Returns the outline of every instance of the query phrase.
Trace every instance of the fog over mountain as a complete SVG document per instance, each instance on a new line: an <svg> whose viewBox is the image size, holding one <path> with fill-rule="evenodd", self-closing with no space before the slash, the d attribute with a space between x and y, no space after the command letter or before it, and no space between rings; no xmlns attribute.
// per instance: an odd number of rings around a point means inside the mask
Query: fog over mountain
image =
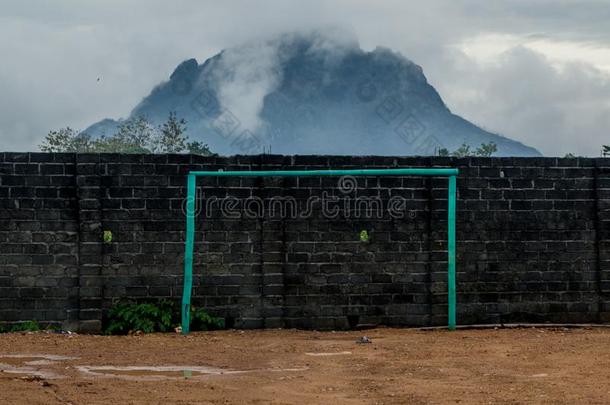
<svg viewBox="0 0 610 405"><path fill-rule="evenodd" d="M207 142L213 152L223 154L271 152L285 154L423 155L435 154L441 147L453 151L465 143L477 148L481 143L496 142L499 156L540 156L538 151L519 142L486 131L450 112L435 89L428 82L420 66L390 49L379 47L370 52L363 51L354 37L342 31L329 30L306 33L289 33L227 49L199 64L194 58L179 64L168 80L156 86L131 112L125 119L143 116L156 125L166 120L171 110L186 120L190 139ZM121 121L106 118L83 131L93 136L112 135Z"/></svg>

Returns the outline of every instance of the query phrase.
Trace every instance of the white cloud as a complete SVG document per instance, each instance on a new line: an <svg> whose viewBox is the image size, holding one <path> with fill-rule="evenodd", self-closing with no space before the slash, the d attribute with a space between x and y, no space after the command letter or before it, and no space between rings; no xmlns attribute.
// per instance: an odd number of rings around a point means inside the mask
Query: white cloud
<svg viewBox="0 0 610 405"><path fill-rule="evenodd" d="M498 132L536 147L546 155L562 156L568 153L589 156L599 156L601 145L610 141L606 129L610 127L610 75L588 64L563 61L560 69L545 55L522 46L516 46L484 62L454 51L449 58L455 61L453 74L454 78L441 85L440 89L450 107L456 112L465 116L489 130Z"/></svg>
<svg viewBox="0 0 610 405"><path fill-rule="evenodd" d="M274 90L281 80L280 72L277 68L279 58L277 44L267 41L253 42L237 47L227 49L223 54L219 62L219 69L215 70L220 76L216 78L219 84L218 93L220 104L238 117L244 128L254 132L262 125L259 115L263 107L265 96Z"/></svg>
<svg viewBox="0 0 610 405"><path fill-rule="evenodd" d="M335 63L343 57L348 50L352 49L358 45L357 39L351 31L335 27L330 27L302 32L292 32L262 40L252 40L238 46L229 48L224 51L215 72L219 99L221 106L229 110L238 118L245 129L255 132L264 124L260 117L266 95L274 91L281 82L282 63L290 57L291 49L286 50L281 46L285 43L292 43L296 37L304 36L310 38L313 43L307 52L321 56L326 63Z"/></svg>
<svg viewBox="0 0 610 405"><path fill-rule="evenodd" d="M558 69L562 69L566 63L585 63L610 74L610 45L600 42L576 40L572 41L550 38L539 35L516 35L504 33L484 33L468 38L454 46L479 63L491 64L496 62L502 54L515 47L521 47L535 51L543 55Z"/></svg>

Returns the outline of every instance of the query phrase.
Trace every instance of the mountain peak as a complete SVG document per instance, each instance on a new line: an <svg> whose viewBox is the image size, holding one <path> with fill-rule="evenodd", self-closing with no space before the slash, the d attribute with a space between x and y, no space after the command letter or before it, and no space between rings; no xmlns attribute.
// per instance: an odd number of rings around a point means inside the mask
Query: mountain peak
<svg viewBox="0 0 610 405"><path fill-rule="evenodd" d="M186 60L181 63L176 67L174 71L170 76L170 80L178 80L186 78L184 77L189 77L196 73L198 68L198 63L196 59L192 58L187 60Z"/></svg>
<svg viewBox="0 0 610 405"><path fill-rule="evenodd" d="M190 138L208 143L212 151L223 154L256 153L266 150L284 154L429 155L442 148L454 150L464 143L477 147L482 143L495 142L498 147L498 155L523 156L538 156L539 152L518 142L486 131L450 112L435 89L428 83L421 67L399 53L383 46L366 53L359 47L357 39L349 31L329 29L300 33L288 33L226 49L199 65L196 59L188 59L178 65L167 82L159 85L134 108L130 116L145 115L154 125L163 122L171 110L187 120ZM106 121L84 130L94 136L103 128L107 133L112 125Z"/></svg>

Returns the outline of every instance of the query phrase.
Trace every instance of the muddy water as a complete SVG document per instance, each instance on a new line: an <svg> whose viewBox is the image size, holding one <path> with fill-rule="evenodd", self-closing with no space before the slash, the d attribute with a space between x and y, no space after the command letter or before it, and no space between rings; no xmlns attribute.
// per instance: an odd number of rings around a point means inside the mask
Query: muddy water
<svg viewBox="0 0 610 405"><path fill-rule="evenodd" d="M64 376L55 372L47 367L62 361L77 359L77 357L63 356L44 354L0 354L0 372L25 376L34 376L46 379L55 379L64 378Z"/></svg>
<svg viewBox="0 0 610 405"><path fill-rule="evenodd" d="M87 365L61 366L60 362L79 359L78 357L62 356L46 354L0 354L0 372L25 376L31 376L46 379L58 379L67 377L53 370L59 366L64 370L75 369L83 376L89 378L115 378L127 380L142 381L174 380L183 379L201 379L216 376L250 373L273 372L283 372L287 373L307 370L308 367L237 370L206 366L177 365L165 366L113 366L107 365L97 366Z"/></svg>
<svg viewBox="0 0 610 405"><path fill-rule="evenodd" d="M294 372L307 370L307 367L276 369L240 370L234 370L203 366L125 366L121 367L115 366L75 366L85 376L96 378L116 378L128 380L151 381L157 380L188 379L201 379L212 376L230 375L257 372Z"/></svg>
<svg viewBox="0 0 610 405"><path fill-rule="evenodd" d="M81 365L76 367L83 375L96 378L118 378L130 380L159 380L193 378L198 379L203 377L212 375L235 374L242 373L246 371L227 370L213 367L197 366L95 366Z"/></svg>
<svg viewBox="0 0 610 405"><path fill-rule="evenodd" d="M333 356L350 355L353 353L350 351L343 351L339 352L306 352L305 355L312 356L317 356L322 357Z"/></svg>

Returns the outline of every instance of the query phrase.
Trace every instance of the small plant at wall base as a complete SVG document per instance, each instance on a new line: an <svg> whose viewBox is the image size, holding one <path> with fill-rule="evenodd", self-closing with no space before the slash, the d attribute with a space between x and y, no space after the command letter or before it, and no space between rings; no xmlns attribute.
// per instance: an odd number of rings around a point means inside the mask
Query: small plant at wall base
<svg viewBox="0 0 610 405"><path fill-rule="evenodd" d="M173 303L164 300L157 303L147 303L119 302L114 304L110 309L108 313L108 325L105 331L106 334L126 334L132 331L140 331L145 333L160 332L165 332L170 330L172 325Z"/></svg>
<svg viewBox="0 0 610 405"><path fill-rule="evenodd" d="M129 301L118 302L112 305L108 312L107 319L107 325L104 332L111 335L122 334L139 331L146 333L159 332L166 332L170 331L179 324L180 313L177 307L173 302L166 300L162 300L155 303L138 303ZM208 314L202 309L193 309L191 316L192 330L215 330L224 328L224 319L213 317Z"/></svg>
<svg viewBox="0 0 610 405"><path fill-rule="evenodd" d="M225 329L225 322L223 318L214 317L210 315L201 308L191 307L190 315L191 323L190 330L197 331L204 331Z"/></svg>
<svg viewBox="0 0 610 405"><path fill-rule="evenodd" d="M39 331L42 329L38 323L38 322L34 320L29 321L21 322L14 324L10 327L6 327L0 326L0 333L22 332L35 331Z"/></svg>

